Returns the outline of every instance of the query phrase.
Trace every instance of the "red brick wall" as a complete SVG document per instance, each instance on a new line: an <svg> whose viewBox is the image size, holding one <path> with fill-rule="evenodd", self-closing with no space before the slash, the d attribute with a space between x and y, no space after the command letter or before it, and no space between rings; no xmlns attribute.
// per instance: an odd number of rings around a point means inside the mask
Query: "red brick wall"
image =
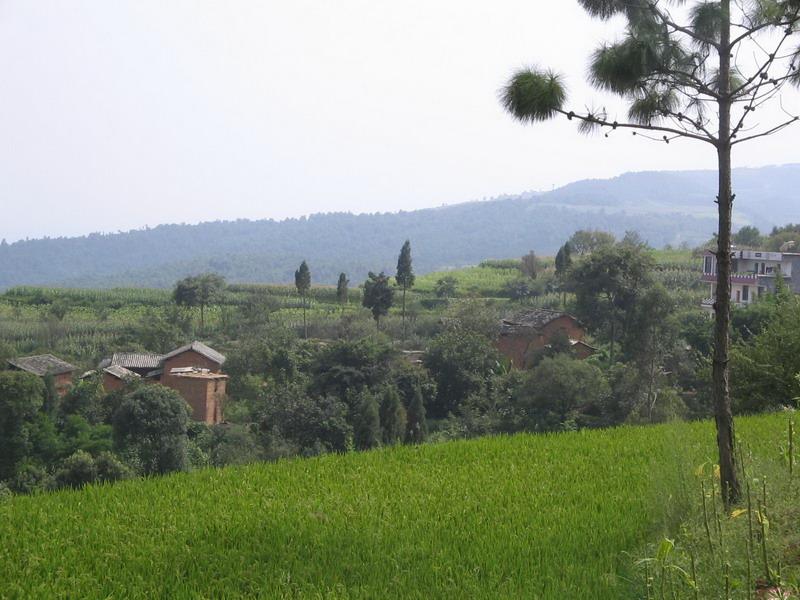
<svg viewBox="0 0 800 600"><path fill-rule="evenodd" d="M68 372L54 376L53 380L55 389L57 394L62 397L68 392L72 384L72 373Z"/></svg>
<svg viewBox="0 0 800 600"><path fill-rule="evenodd" d="M539 331L531 329L518 334L501 336L495 343L495 347L510 360L513 367L520 369L527 367L526 361L532 353L545 347L558 332L563 331L569 339L584 340L585 332L573 317L565 315L548 323Z"/></svg>
<svg viewBox="0 0 800 600"><path fill-rule="evenodd" d="M192 350L189 350L165 361L163 367L164 371L161 377L160 383L169 387L173 387L170 382L174 377L170 375L170 370L175 368L196 367L210 370L213 373L220 373L220 365L204 356Z"/></svg>
<svg viewBox="0 0 800 600"><path fill-rule="evenodd" d="M105 392L108 393L121 389L124 385L123 381L107 373L104 373L102 382Z"/></svg>
<svg viewBox="0 0 800 600"><path fill-rule="evenodd" d="M197 421L201 421L211 425L221 422L223 417L222 411L226 388L226 379L210 379L198 377L191 377L171 376L167 385L178 392L192 409L192 418Z"/></svg>

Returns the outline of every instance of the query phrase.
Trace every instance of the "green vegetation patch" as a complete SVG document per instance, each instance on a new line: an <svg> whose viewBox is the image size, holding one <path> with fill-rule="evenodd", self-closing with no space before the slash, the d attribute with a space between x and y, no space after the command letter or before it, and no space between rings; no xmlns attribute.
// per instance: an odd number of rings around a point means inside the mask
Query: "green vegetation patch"
<svg viewBox="0 0 800 600"><path fill-rule="evenodd" d="M631 554L676 521L677 499L696 465L714 457L712 424L700 423L534 436L500 437L231 468L28 497L13 497L0 505L0 581L10 597L169 597L436 597L617 598L629 595ZM744 432L757 420L759 435L783 436L785 416L742 420Z"/></svg>

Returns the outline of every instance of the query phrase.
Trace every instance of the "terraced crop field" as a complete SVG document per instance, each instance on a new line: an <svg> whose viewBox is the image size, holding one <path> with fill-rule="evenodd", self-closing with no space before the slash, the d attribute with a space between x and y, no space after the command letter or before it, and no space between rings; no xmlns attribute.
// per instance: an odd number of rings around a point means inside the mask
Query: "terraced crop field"
<svg viewBox="0 0 800 600"><path fill-rule="evenodd" d="M709 422L550 435L490 438L214 470L33 497L15 497L0 504L0 596L14 598L237 597L288 598L635 598L631 570L636 553L661 535L686 507L682 501L697 465L714 459L713 427ZM774 452L786 426L785 415L740 420L739 434L757 438L752 452Z"/></svg>

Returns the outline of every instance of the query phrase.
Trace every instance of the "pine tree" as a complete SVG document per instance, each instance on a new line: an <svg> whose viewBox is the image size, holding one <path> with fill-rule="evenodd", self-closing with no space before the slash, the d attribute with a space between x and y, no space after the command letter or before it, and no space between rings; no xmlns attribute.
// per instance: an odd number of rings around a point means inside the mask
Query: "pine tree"
<svg viewBox="0 0 800 600"><path fill-rule="evenodd" d="M417 444L424 442L428 433L425 408L421 390L417 384L414 389L412 400L408 407L407 412L406 443Z"/></svg>
<svg viewBox="0 0 800 600"><path fill-rule="evenodd" d="M307 299L311 284L311 276L309 268L305 260L303 260L299 268L295 273L295 283L298 293L301 297L302 301L303 315L303 322L304 338L308 339L307 318L306 312L307 308Z"/></svg>
<svg viewBox="0 0 800 600"><path fill-rule="evenodd" d="M380 418L383 442L387 445L393 445L403 441L406 433L407 419L406 411L402 403L398 392L395 387L391 386L385 389L382 396L380 411Z"/></svg>
<svg viewBox="0 0 800 600"><path fill-rule="evenodd" d="M627 119L621 120L601 109L569 110L563 78L555 72L536 68L521 69L511 78L501 97L505 108L518 120L531 124L558 116L579 122L582 132L602 130L607 137L621 131L631 131L638 137L664 143L687 139L707 144L717 156L718 189L716 201L718 216L717 247L717 294L714 304L715 317L712 380L722 496L726 506L737 501L742 493L735 465L733 422L729 385L729 366L731 303L731 223L734 197L732 186L732 150L740 144L774 134L800 121L800 109L789 107L782 94L789 84L800 85L800 50L789 39L800 30L800 0L761 0L750 2L696 0L665 2L657 0L578 0L591 16L605 20L617 17L626 24L622 39L601 45L592 56L589 67L589 79L599 90L620 96L628 105ZM759 123L755 120L770 103L779 109ZM680 5L673 16L672 5Z"/></svg>
<svg viewBox="0 0 800 600"><path fill-rule="evenodd" d="M414 286L415 276L413 272L411 252L410 241L406 240L402 247L398 258L396 275L395 279L402 290L402 317L403 331L404 337L406 332L406 291Z"/></svg>

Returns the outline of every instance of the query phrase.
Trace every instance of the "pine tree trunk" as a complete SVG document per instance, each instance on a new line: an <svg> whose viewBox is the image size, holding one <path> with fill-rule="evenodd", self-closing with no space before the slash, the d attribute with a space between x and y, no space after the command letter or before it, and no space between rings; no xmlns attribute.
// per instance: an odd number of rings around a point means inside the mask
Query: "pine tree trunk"
<svg viewBox="0 0 800 600"><path fill-rule="evenodd" d="M731 117L730 82L730 0L722 0L722 26L721 37L719 90L721 97L719 104L720 128L718 147L719 192L718 197L718 231L716 295L714 305L715 316L712 382L720 472L720 487L724 504L728 506L740 500L741 492L735 466L734 443L734 430L729 385L729 339L731 292L731 228L733 200L731 166Z"/></svg>
<svg viewBox="0 0 800 600"><path fill-rule="evenodd" d="M303 296L303 321L304 339L308 339L307 320L306 312L307 308L307 298L305 294Z"/></svg>
<svg viewBox="0 0 800 600"><path fill-rule="evenodd" d="M405 322L406 314L406 309L405 311L406 303L406 288L407 287L403 286L402 303L402 318L403 336L404 340L406 336L406 320Z"/></svg>

